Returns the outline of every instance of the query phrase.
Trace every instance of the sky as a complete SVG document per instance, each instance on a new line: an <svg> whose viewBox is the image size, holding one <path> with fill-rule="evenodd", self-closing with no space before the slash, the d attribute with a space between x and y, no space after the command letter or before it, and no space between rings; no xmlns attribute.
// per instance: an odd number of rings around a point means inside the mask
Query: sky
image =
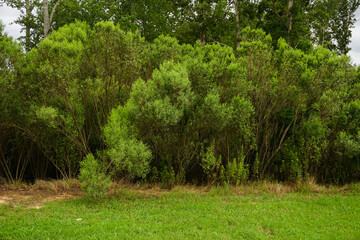
<svg viewBox="0 0 360 240"><path fill-rule="evenodd" d="M18 17L20 13L16 10L11 8L4 5L5 6L0 6L0 19L5 25L5 32L6 32L15 39L23 35L25 33L21 33L21 28L20 26L16 24L12 24L13 21ZM349 54L352 58L352 62L358 64L356 65L360 65L360 8L356 13L356 17L358 20L355 25L355 27L352 32L352 41L350 45L351 50Z"/></svg>

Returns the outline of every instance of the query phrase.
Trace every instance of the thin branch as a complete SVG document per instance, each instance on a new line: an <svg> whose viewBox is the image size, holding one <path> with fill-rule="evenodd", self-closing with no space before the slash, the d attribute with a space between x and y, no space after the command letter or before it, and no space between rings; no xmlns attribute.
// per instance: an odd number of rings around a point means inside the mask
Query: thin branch
<svg viewBox="0 0 360 240"><path fill-rule="evenodd" d="M62 0L58 0L52 10L50 17L50 25L52 23L53 17L55 13L57 7L58 7Z"/></svg>

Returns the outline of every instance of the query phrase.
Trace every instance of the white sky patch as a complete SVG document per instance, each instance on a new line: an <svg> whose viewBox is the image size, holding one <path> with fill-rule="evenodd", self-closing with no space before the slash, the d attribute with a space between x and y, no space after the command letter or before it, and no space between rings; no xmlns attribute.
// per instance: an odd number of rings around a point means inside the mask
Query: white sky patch
<svg viewBox="0 0 360 240"><path fill-rule="evenodd" d="M15 39L19 38L19 37L24 35L21 31L21 26L13 23L18 17L19 17L20 13L18 10L8 7L5 3L3 6L0 6L0 19L5 25L5 32L7 32L9 36L11 36ZM351 50L349 54L352 58L352 62L358 64L356 65L360 65L360 9L358 9L356 13L356 17L358 20L355 25L355 28L352 29L352 41L350 45Z"/></svg>
<svg viewBox="0 0 360 240"><path fill-rule="evenodd" d="M13 23L18 17L19 17L20 13L17 9L14 9L9 7L4 4L4 5L0 7L0 20L2 21L5 26L5 32L8 33L9 36L11 36L15 39L16 39L23 35L21 32L21 26L17 24Z"/></svg>
<svg viewBox="0 0 360 240"><path fill-rule="evenodd" d="M352 35L352 41L350 44L351 51L350 51L349 55L351 56L353 63L355 63L358 65L360 65L360 10L359 8L356 12L356 17L357 21L355 24L355 28L353 28Z"/></svg>

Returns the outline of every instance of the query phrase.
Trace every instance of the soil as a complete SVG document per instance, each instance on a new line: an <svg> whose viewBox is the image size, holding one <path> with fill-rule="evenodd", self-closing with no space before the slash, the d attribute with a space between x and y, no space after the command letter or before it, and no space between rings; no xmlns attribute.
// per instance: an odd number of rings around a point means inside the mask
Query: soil
<svg viewBox="0 0 360 240"><path fill-rule="evenodd" d="M83 194L80 188L74 188L66 190L54 192L50 190L36 190L29 188L20 188L16 189L5 187L0 186L0 205L9 205L15 208L20 206L24 206L27 208L32 208L39 209L45 204L43 203L49 202L67 199L73 199L78 197L83 196Z"/></svg>

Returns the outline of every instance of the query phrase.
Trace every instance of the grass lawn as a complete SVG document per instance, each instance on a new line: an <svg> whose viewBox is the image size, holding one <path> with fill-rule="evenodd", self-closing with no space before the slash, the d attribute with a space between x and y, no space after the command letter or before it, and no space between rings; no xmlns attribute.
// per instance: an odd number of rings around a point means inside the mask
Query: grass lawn
<svg viewBox="0 0 360 240"><path fill-rule="evenodd" d="M109 197L99 202L92 202L82 197L74 199L47 202L41 208L35 209L19 203L17 207L9 204L0 205L0 239L352 239L356 240L360 239L360 194L357 190L343 193L315 193L293 192L277 194L269 192L263 192L246 194L234 194L230 191L216 189L209 191L192 190L182 187L156 194L146 194L146 190L142 192L123 189L119 190L116 197Z"/></svg>

